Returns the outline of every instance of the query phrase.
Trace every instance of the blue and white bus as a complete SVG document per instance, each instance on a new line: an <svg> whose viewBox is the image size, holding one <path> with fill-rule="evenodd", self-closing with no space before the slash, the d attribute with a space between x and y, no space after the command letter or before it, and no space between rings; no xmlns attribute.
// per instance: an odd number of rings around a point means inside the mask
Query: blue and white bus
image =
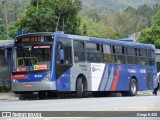
<svg viewBox="0 0 160 120"><path fill-rule="evenodd" d="M120 92L124 95L135 96L138 91L153 89L157 84L156 79L157 69L156 65L155 52L155 45L142 44L130 42L126 42L106 39L83 36L67 34L65 34L62 32L43 32L41 33L30 33L19 36L16 37L13 49L12 73L11 77L12 83L12 91L18 94L38 92L39 98L44 99L47 92L49 96L52 92L55 96L55 94L59 92L74 92L77 97L81 97L86 96L88 92L91 92L95 97L101 93L116 92Z"/></svg>

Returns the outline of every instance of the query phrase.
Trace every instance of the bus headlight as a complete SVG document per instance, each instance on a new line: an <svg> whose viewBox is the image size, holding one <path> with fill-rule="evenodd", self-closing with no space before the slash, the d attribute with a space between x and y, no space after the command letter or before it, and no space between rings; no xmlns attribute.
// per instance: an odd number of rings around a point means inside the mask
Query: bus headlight
<svg viewBox="0 0 160 120"><path fill-rule="evenodd" d="M17 80L15 79L12 80L13 82L17 82Z"/></svg>
<svg viewBox="0 0 160 120"><path fill-rule="evenodd" d="M47 76L42 79L42 81L46 81L46 82L50 80L50 74L47 75Z"/></svg>

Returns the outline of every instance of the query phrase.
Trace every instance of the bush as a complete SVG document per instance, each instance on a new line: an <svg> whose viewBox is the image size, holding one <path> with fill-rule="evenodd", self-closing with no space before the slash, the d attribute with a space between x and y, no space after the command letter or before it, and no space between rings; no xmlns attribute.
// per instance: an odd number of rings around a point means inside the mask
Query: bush
<svg viewBox="0 0 160 120"><path fill-rule="evenodd" d="M0 86L0 92L9 92L11 90L11 86Z"/></svg>

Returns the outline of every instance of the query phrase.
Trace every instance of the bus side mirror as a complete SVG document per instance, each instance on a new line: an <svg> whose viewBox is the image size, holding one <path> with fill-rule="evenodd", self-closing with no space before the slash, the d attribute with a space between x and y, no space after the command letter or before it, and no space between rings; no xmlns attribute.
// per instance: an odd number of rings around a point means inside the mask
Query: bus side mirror
<svg viewBox="0 0 160 120"><path fill-rule="evenodd" d="M64 64L64 50L62 46L60 44L59 49L60 62L62 64Z"/></svg>

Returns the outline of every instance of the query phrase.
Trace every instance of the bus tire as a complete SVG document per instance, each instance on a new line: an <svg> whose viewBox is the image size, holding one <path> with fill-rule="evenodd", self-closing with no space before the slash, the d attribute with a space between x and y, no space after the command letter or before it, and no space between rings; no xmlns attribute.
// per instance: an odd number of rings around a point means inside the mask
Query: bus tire
<svg viewBox="0 0 160 120"><path fill-rule="evenodd" d="M136 96L137 94L137 89L138 91L137 87L138 89L137 84L137 82L133 77L130 82L130 85L128 95L131 96Z"/></svg>
<svg viewBox="0 0 160 120"><path fill-rule="evenodd" d="M100 97L99 93L97 92L99 91L94 91L93 93L92 91L92 96L95 97Z"/></svg>
<svg viewBox="0 0 160 120"><path fill-rule="evenodd" d="M47 91L47 96L51 98L57 98L57 93L52 91Z"/></svg>
<svg viewBox="0 0 160 120"><path fill-rule="evenodd" d="M121 92L122 96L126 97L124 96L128 96L128 92L124 91Z"/></svg>
<svg viewBox="0 0 160 120"><path fill-rule="evenodd" d="M82 92L83 92L82 96L84 97L88 97L88 86L87 81L84 77L82 80L83 87L81 88L83 88Z"/></svg>
<svg viewBox="0 0 160 120"><path fill-rule="evenodd" d="M43 98L44 100L46 96L46 92L45 91L41 91L39 92L38 93L38 98L42 100Z"/></svg>
<svg viewBox="0 0 160 120"><path fill-rule="evenodd" d="M78 78L77 80L76 87L76 97L78 98L82 98L83 93L82 89L83 90L82 78Z"/></svg>

